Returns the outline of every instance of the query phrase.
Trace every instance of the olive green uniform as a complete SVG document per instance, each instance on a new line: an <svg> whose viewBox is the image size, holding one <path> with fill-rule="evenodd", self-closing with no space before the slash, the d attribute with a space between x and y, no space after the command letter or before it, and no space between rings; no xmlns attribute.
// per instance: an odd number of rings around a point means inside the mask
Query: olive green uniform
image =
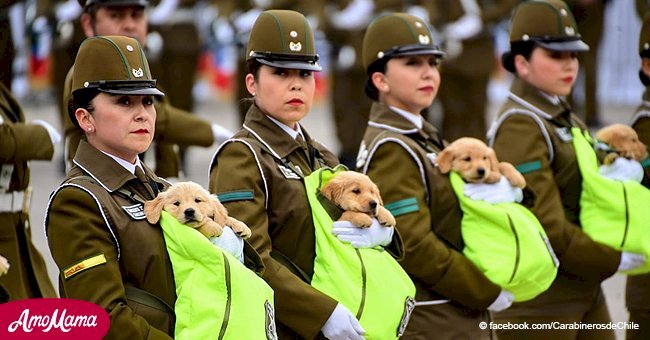
<svg viewBox="0 0 650 340"><path fill-rule="evenodd" d="M460 229L462 214L459 204L447 175L443 175L430 159L444 148L444 142L439 132L425 121L421 130L384 104L374 103L370 112L370 118L360 151L358 166L378 185L386 207L390 208L397 220L397 228L404 242L405 256L400 262L417 287L416 299L419 303L440 300L451 300L442 304L422 306L416 305L405 334L404 339L444 339L459 338L482 339L490 338L490 331L478 329L479 321L489 321L489 315L486 309L499 295L501 288L494 284L472 263L461 253L464 246Z"/></svg>
<svg viewBox="0 0 650 340"><path fill-rule="evenodd" d="M25 123L25 117L19 105L4 85L0 84L0 255L6 257L11 266L7 274L0 276L0 285L5 287L11 300L16 300L37 297L56 297L56 293L49 279L45 263L41 255L32 242L28 206L24 206L22 196L29 187L30 173L27 161L34 160L50 160L54 152L54 147L45 128L38 125Z"/></svg>
<svg viewBox="0 0 650 340"><path fill-rule="evenodd" d="M626 339L646 339L650 338L650 307L647 302L650 301L650 274L643 274L645 275L628 276L626 287L626 304L630 314L629 321L639 324L639 330L628 329L626 332ZM640 141L647 145L650 145L650 89L647 88L643 95L643 102L636 111L633 119L632 126L636 131L639 137ZM644 185L649 188L650 186L646 179L650 178L650 165L647 161L643 163L646 175Z"/></svg>
<svg viewBox="0 0 650 340"><path fill-rule="evenodd" d="M155 99L156 117L156 124L154 140L158 143L156 162L156 173L162 177L179 177L180 161L173 144L186 146L195 145L206 147L212 145L214 139L210 122L172 106L165 97ZM64 116L64 130L67 161L71 161L75 154L78 145L83 135L83 131L72 123L68 114ZM66 79L63 98L70 98L72 87L72 80L73 66L70 70Z"/></svg>
<svg viewBox="0 0 650 340"><path fill-rule="evenodd" d="M585 129L584 125L563 100L553 103L537 89L517 77L513 82L508 100L501 109L495 124L490 130L489 139L500 161L510 162L523 173L529 188L536 195L535 204L531 209L545 229L554 250L560 261L560 266L557 278L549 289L531 301L514 304L508 309L494 316L500 322L561 322L608 323L610 319L600 285L602 281L615 273L619 264L621 253L609 247L595 242L581 230L579 216L580 208L579 204L582 178L579 170L573 145L570 138L566 137L566 129L576 126ZM615 338L612 331L567 330L561 331L514 331L499 332L499 338L504 339L534 338L573 339L577 336L598 339Z"/></svg>
<svg viewBox="0 0 650 340"><path fill-rule="evenodd" d="M484 140L486 132L486 110L488 105L487 90L489 81L496 66L494 40L490 25L498 23L508 17L518 0L477 0L480 10L480 17L483 27L479 33L472 37L461 41L462 51L459 56L443 59L440 67L441 81L439 96L443 110L442 132L445 139L452 141L460 137L467 136ZM432 24L440 28L461 18L465 13L461 4L461 0L423 1L422 4L429 9Z"/></svg>
<svg viewBox="0 0 650 340"><path fill-rule="evenodd" d="M209 185L210 191L219 195L230 215L246 223L253 230L249 241L261 256L266 269L263 277L274 290L279 339L308 338L316 337L338 302L318 291L269 254L273 250L281 253L309 276L313 276L313 266L315 255L315 238L313 221L303 182L299 177L287 178L272 155L261 149L257 136L281 157L298 166L305 176L320 167L315 159L311 166L307 155L296 141L253 105L248 111L244 125L230 140L225 142L216 153L211 165ZM325 165L332 167L338 164L336 157L321 144L311 139L301 127L310 149L324 161Z"/></svg>
<svg viewBox="0 0 650 340"><path fill-rule="evenodd" d="M108 312L111 322L106 338L137 339L159 339L170 338L173 333L173 318L168 311L145 304L125 293L126 286L136 288L154 296L169 306L174 306L176 296L172 269L160 226L148 223L143 214L129 213L143 201L153 199L155 195L146 184L111 158L93 147L85 141L81 141L74 159L74 165L63 184L53 192L46 214L45 227L52 256L60 271L59 288L62 297L85 300L97 304ZM145 166L144 172L150 183L154 183L161 192L170 185L159 178ZM87 264L82 270L74 271L84 260L97 259L97 255L104 258L95 265ZM123 190L136 195L137 199L130 198Z"/></svg>

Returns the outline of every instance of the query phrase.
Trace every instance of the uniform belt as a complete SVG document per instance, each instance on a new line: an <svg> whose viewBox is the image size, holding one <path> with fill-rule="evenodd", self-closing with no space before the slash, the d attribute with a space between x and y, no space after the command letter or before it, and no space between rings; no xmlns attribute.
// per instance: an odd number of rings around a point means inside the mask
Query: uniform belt
<svg viewBox="0 0 650 340"><path fill-rule="evenodd" d="M0 213L8 213L19 212L23 211L28 210L29 190L25 191L18 191L4 192L0 193Z"/></svg>

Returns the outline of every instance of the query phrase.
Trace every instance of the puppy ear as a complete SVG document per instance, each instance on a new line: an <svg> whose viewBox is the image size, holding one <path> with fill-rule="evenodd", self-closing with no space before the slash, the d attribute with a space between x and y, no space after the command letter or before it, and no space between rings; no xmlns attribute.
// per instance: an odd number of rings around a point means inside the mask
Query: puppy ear
<svg viewBox="0 0 650 340"><path fill-rule="evenodd" d="M372 188L374 189L377 194L377 198L379 205L383 206L383 199L382 199L380 191L377 185L371 180L370 180Z"/></svg>
<svg viewBox="0 0 650 340"><path fill-rule="evenodd" d="M443 175L450 171L452 167L452 163L454 159L454 151L453 147L449 146L448 147L443 150L443 151L439 153L436 160L438 164L438 167Z"/></svg>
<svg viewBox="0 0 650 340"><path fill-rule="evenodd" d="M146 218L148 222L154 224L158 222L164 205L164 197L165 197L164 193L160 193L155 199L148 201L144 202L144 211Z"/></svg>
<svg viewBox="0 0 650 340"><path fill-rule="evenodd" d="M224 227L227 223L228 213L227 209L226 209L215 195L211 195L212 200L215 211L215 215L214 218L215 222L216 222Z"/></svg>
<svg viewBox="0 0 650 340"><path fill-rule="evenodd" d="M496 156L496 154L494 150L492 148L488 147L487 150L487 154L490 165L490 170L493 171L499 171L498 168L499 162Z"/></svg>
<svg viewBox="0 0 650 340"><path fill-rule="evenodd" d="M342 195L344 188L345 187L334 178L323 187L321 191L324 197L333 202L336 202L341 195Z"/></svg>

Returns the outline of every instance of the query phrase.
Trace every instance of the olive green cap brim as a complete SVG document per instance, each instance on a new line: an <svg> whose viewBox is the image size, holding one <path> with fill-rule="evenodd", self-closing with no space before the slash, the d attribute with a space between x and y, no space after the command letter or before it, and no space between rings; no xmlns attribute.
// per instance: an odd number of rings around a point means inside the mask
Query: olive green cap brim
<svg viewBox="0 0 650 340"><path fill-rule="evenodd" d="M586 43L581 40L574 40L572 41L560 41L556 42L540 41L534 41L539 45L549 50L556 51L581 52L587 51L591 48Z"/></svg>

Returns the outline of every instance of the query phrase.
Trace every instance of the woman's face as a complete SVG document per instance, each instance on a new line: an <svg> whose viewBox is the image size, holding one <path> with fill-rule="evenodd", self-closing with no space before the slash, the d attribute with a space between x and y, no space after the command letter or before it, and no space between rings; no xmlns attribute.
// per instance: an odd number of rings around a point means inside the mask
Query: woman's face
<svg viewBox="0 0 650 340"><path fill-rule="evenodd" d="M99 93L91 102L94 109L91 115L82 115L81 119L77 116L80 126L84 129L89 143L100 150L133 163L137 155L147 150L153 139L155 128L156 112L153 104L154 100L153 96L143 95L115 95L103 93Z"/></svg>
<svg viewBox="0 0 650 340"><path fill-rule="evenodd" d="M435 56L429 55L415 55L411 56L394 57L387 62L385 74L377 72L372 75L372 79L380 94L380 100L385 104L405 110L409 112L418 114L424 109L431 105L436 95L440 85L440 75L437 66L437 60Z"/></svg>
<svg viewBox="0 0 650 340"><path fill-rule="evenodd" d="M255 97L255 102L258 107L266 113L289 127L295 127L295 124L301 120L307 115L311 108L313 100L315 88L315 79L312 71L277 68L263 65L259 68L257 80L250 72L246 77L246 83L248 91Z"/></svg>
<svg viewBox="0 0 650 340"><path fill-rule="evenodd" d="M540 47L535 47L528 61L521 55L515 56L515 64L519 77L539 89L551 95L565 96L570 94L578 73L579 65L576 52L558 51L553 51Z"/></svg>

